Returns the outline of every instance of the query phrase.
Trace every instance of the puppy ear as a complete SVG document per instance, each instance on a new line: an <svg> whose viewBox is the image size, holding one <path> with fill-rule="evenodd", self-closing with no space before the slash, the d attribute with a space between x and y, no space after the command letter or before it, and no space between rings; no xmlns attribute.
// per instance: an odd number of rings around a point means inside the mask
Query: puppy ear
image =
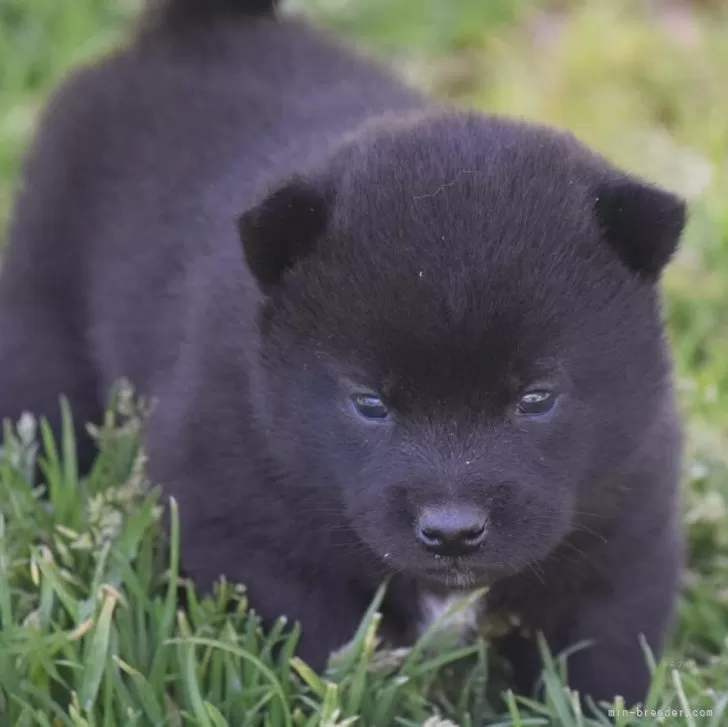
<svg viewBox="0 0 728 727"><path fill-rule="evenodd" d="M280 284L285 273L314 249L317 241L326 229L330 216L333 199L323 188L319 189L312 181L297 175L288 179L272 191L260 202L238 218L238 229L247 263L264 293L269 294Z"/></svg>
<svg viewBox="0 0 728 727"><path fill-rule="evenodd" d="M649 278L657 279L677 249L686 221L687 212L685 202L675 194L661 188L631 177L623 176L597 185L595 209L598 221L607 240L632 270Z"/></svg>

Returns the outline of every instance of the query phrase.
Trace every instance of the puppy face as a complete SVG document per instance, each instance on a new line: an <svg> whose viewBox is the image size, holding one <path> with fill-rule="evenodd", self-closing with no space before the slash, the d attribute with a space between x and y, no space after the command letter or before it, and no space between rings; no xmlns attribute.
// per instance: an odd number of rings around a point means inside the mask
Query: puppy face
<svg viewBox="0 0 728 727"><path fill-rule="evenodd" d="M240 221L246 256L268 299L261 310L261 354L254 381L258 411L276 456L289 472L303 474L337 503L341 522L392 568L452 587L478 586L542 560L586 516L594 516L616 486L615 474L639 444L670 377L654 284L682 229L682 204L669 194L623 178L568 137L541 129L466 115L422 120L412 124L366 132L345 146L314 181L290 181Z"/></svg>

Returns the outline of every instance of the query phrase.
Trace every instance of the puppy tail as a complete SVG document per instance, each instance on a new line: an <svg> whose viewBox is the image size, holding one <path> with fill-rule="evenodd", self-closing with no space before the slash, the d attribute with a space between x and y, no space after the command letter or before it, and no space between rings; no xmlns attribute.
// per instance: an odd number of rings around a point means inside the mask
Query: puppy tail
<svg viewBox="0 0 728 727"><path fill-rule="evenodd" d="M197 17L231 13L249 15L266 15L274 13L279 0L156 0L166 12L172 15L181 15Z"/></svg>

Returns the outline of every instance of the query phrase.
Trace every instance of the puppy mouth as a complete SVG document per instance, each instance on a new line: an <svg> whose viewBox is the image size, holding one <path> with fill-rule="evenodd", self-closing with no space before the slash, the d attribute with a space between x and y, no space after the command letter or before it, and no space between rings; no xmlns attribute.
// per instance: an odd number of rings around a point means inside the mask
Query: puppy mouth
<svg viewBox="0 0 728 727"><path fill-rule="evenodd" d="M489 570L476 566L466 558L441 557L436 556L436 561L422 569L422 576L426 580L451 589L473 589L488 585L490 581Z"/></svg>

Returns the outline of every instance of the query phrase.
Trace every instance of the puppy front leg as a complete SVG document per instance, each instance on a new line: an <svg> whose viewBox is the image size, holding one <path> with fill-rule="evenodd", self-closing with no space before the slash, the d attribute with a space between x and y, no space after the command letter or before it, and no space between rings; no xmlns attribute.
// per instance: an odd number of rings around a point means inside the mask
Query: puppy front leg
<svg viewBox="0 0 728 727"><path fill-rule="evenodd" d="M556 588L548 588L540 595L548 604L549 620L540 626L554 656L583 640L592 643L568 657L567 665L569 686L584 698L588 694L597 704L602 701L611 702L619 694L629 706L644 701L649 687L650 675L640 637L641 633L656 658L660 657L673 614L682 563L682 542L676 525L671 525L661 537L653 540L630 557L615 557L603 562L597 575L581 592L576 590L567 591L570 603L558 604L565 594ZM516 687L520 692L531 694L542 669L536 639L514 634L501 641L501 650L513 667ZM615 555L623 549L615 547L611 553Z"/></svg>

